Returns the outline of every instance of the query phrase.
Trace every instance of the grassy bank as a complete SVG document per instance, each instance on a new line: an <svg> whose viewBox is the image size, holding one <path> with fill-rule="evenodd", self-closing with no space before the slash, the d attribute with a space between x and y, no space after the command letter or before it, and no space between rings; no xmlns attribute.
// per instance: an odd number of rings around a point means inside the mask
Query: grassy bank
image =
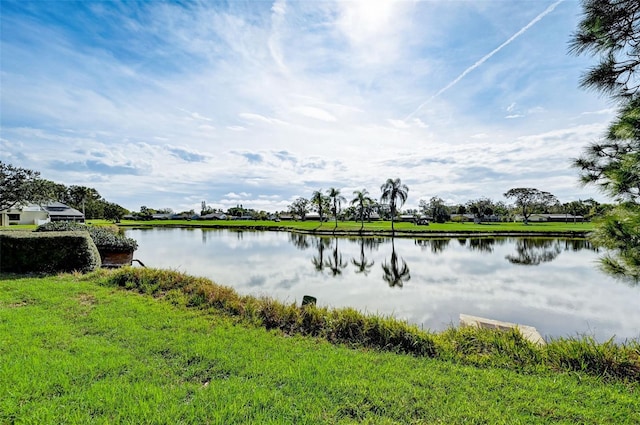
<svg viewBox="0 0 640 425"><path fill-rule="evenodd" d="M264 230L282 230L315 233L378 234L391 235L391 222L385 221L365 222L362 231L360 222L349 221L339 222L337 228L334 222L302 221L284 221L280 222L252 220L226 220L222 221L192 220L170 220L130 221L126 220L118 225L126 227L197 227L220 228L242 228ZM481 224L467 223L433 223L427 226L401 222L393 224L397 236L462 235L468 234L472 235L485 234L505 235L532 234L555 235L565 234L576 236L583 236L593 230L593 223L534 223L527 225L520 223L485 223Z"/></svg>
<svg viewBox="0 0 640 425"><path fill-rule="evenodd" d="M84 276L67 275L39 278L0 276L0 423L266 423L573 423L640 423L640 391L637 380L595 372L588 359L616 361L625 355L639 354L637 345L622 352L609 345L584 342L565 343L555 350L558 359L561 351L583 352L572 365L550 360L553 350L535 348L510 334L490 332L447 332L427 338L433 350L420 357L368 348L360 343L332 345L326 335L311 337L274 325L291 319L291 307L264 300L249 300L204 280L172 272L141 271L139 277L128 270ZM353 312L346 312L350 324L359 320ZM266 306L272 321L262 323ZM390 321L404 334L414 332ZM276 317L290 318L278 323Z"/></svg>

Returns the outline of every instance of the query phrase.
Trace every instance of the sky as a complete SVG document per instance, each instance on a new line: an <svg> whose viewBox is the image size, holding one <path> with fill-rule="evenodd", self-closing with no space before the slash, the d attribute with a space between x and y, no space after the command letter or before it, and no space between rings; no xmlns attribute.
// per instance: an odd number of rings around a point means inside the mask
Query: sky
<svg viewBox="0 0 640 425"><path fill-rule="evenodd" d="M580 77L597 59L569 54L568 44L583 11L578 0L286 1L24 1L1 0L0 13L0 161L41 172L41 177L63 184L95 187L104 198L136 212L141 206L199 211L202 200L214 208L244 207L270 211L283 211L296 199L335 186L350 201L354 190L367 189L373 198L380 198L380 186L389 178L400 178L410 189L405 208L414 208L435 195L454 205L482 197L504 202L503 192L516 187L533 187L553 193L563 202L591 198L607 201L594 187L581 187L571 162L588 143L598 140L615 114L611 100L579 87Z"/></svg>

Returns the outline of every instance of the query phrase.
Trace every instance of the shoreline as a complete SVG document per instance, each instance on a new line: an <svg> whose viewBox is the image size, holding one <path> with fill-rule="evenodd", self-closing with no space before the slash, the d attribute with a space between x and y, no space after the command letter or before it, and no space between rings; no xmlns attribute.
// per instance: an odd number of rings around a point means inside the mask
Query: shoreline
<svg viewBox="0 0 640 425"><path fill-rule="evenodd" d="M424 229L408 230L404 229L392 231L388 230L375 230L367 229L363 230L331 229L305 229L286 226L268 225L249 225L245 224L237 225L206 223L189 224L183 223L137 223L117 223L118 227L136 229L159 228L191 228L214 229L246 230L253 231L279 231L309 235L351 237L387 237L410 238L442 238L475 237L487 238L492 237L553 237L576 238L587 238L589 231L581 230L570 231L546 230L478 230L474 229L466 230L430 230Z"/></svg>

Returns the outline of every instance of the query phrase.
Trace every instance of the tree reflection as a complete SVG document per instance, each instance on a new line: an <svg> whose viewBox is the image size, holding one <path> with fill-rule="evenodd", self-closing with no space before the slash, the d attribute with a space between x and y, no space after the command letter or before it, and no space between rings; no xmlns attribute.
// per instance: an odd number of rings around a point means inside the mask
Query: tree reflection
<svg viewBox="0 0 640 425"><path fill-rule="evenodd" d="M595 252L599 251L597 247L592 244L589 240L585 239L565 239L564 242L564 251L572 251L576 252L582 250L590 250Z"/></svg>
<svg viewBox="0 0 640 425"><path fill-rule="evenodd" d="M443 252L448 245L451 239L418 239L414 241L416 245L420 246L421 250L425 250L430 248L432 253L437 254Z"/></svg>
<svg viewBox="0 0 640 425"><path fill-rule="evenodd" d="M469 249L473 251L492 253L497 239L489 238L469 238Z"/></svg>
<svg viewBox="0 0 640 425"><path fill-rule="evenodd" d="M289 241L297 248L301 250L305 250L309 248L310 247L309 238L308 236L304 234L298 233L288 232L289 237Z"/></svg>
<svg viewBox="0 0 640 425"><path fill-rule="evenodd" d="M343 262L342 254L339 252L338 243L338 237L335 238L334 248L331 255L325 262L326 266L334 277L342 274L342 270L347 267L348 263Z"/></svg>
<svg viewBox="0 0 640 425"><path fill-rule="evenodd" d="M317 237L315 240L315 244L318 251L318 254L312 258L312 263L315 267L316 271L322 272L325 266L324 252L325 248L329 247L331 243L330 239L322 237Z"/></svg>
<svg viewBox="0 0 640 425"><path fill-rule="evenodd" d="M359 259L353 258L351 260L352 264L357 268L355 273L363 273L366 277L371 270L371 268L374 264L373 260L370 261L366 258L364 250L366 238L360 238L360 255Z"/></svg>
<svg viewBox="0 0 640 425"><path fill-rule="evenodd" d="M395 251L394 237L391 239L392 247L392 251L390 261L382 264L383 274L383 279L388 283L390 287L398 287L402 288L405 282L408 282L411 278L409 269L404 259L400 258L401 265L398 264L398 257Z"/></svg>
<svg viewBox="0 0 640 425"><path fill-rule="evenodd" d="M562 251L560 244L557 240L551 239L518 238L516 241L516 255L508 255L505 257L510 263L518 265L538 265L542 263L553 261Z"/></svg>

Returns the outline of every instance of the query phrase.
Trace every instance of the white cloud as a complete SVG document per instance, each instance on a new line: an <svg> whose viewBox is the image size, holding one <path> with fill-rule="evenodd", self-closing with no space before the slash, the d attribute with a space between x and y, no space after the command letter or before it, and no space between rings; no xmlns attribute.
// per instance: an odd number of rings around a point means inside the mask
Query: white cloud
<svg viewBox="0 0 640 425"><path fill-rule="evenodd" d="M299 106L292 108L292 111L302 115L308 117L327 122L333 122L337 121L337 118L328 112L322 109L310 106Z"/></svg>

